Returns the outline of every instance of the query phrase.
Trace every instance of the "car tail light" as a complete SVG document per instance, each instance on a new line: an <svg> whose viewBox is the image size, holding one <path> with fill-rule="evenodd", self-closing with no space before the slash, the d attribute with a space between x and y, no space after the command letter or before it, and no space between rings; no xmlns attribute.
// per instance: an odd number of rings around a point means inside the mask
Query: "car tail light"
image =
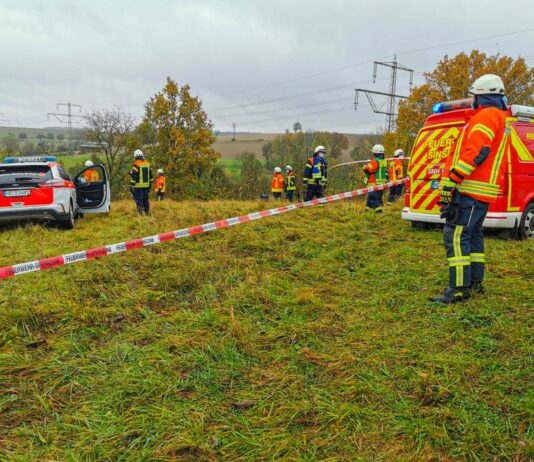
<svg viewBox="0 0 534 462"><path fill-rule="evenodd" d="M40 187L64 187L65 185L64 180L60 179L50 179L45 182L38 185Z"/></svg>

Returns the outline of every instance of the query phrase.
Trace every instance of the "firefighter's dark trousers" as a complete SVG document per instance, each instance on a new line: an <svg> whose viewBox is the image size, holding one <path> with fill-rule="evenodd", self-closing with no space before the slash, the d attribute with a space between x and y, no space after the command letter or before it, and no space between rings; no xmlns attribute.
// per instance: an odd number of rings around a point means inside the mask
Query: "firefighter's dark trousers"
<svg viewBox="0 0 534 462"><path fill-rule="evenodd" d="M460 193L455 193L460 196L456 203L457 213L451 218L446 220L443 237L449 264L449 284L451 288L467 288L475 282L482 281L484 277L484 239L482 226L490 205Z"/></svg>
<svg viewBox="0 0 534 462"><path fill-rule="evenodd" d="M377 212L382 211L384 190L381 190L377 191L372 191L368 193L367 198L366 208L369 209L373 209Z"/></svg>
<svg viewBox="0 0 534 462"><path fill-rule="evenodd" d="M402 195L404 185L402 184L400 185L390 187L390 190L388 198L388 203L392 203L399 199Z"/></svg>
<svg viewBox="0 0 534 462"><path fill-rule="evenodd" d="M145 213L149 213L149 194L150 188L149 187L145 188L133 188L133 196L136 204L137 210L140 213L144 212Z"/></svg>
<svg viewBox="0 0 534 462"><path fill-rule="evenodd" d="M316 198L322 198L323 196L323 186L317 183L309 183L307 186L305 201L307 201L311 200L315 197Z"/></svg>

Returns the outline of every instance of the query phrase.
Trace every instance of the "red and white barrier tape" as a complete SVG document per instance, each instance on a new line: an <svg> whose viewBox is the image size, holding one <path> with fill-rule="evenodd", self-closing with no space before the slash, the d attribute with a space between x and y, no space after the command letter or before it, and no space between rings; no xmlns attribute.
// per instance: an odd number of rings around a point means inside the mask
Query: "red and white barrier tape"
<svg viewBox="0 0 534 462"><path fill-rule="evenodd" d="M35 271L40 271L69 264L131 250L202 233L228 227L271 216L277 215L305 207L346 199L363 195L373 191L383 190L393 186L405 184L406 178L381 185L337 194L314 200L289 205L205 224L128 241L71 253L4 267L0 268L0 279L19 275Z"/></svg>
<svg viewBox="0 0 534 462"><path fill-rule="evenodd" d="M329 171L337 167L355 164L367 163L371 161L373 159L367 159L363 160L360 160L350 161L338 164L333 165L328 167ZM394 159L403 160L408 160L411 158L409 157L395 157L391 158L387 158L383 160L396 160Z"/></svg>

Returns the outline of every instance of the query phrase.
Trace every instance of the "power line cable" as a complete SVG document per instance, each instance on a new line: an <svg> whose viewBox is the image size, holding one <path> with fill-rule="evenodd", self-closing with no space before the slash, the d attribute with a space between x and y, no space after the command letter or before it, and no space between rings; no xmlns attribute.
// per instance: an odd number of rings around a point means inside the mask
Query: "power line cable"
<svg viewBox="0 0 534 462"><path fill-rule="evenodd" d="M372 64L375 60L370 59L364 61L319 72L281 81L244 89L231 91L226 93L211 95L215 97L224 96L258 90L286 84L309 79L332 73L338 72L367 64ZM497 34L471 39L456 42L452 42L414 49L397 52L397 55L409 54L414 53L452 46L460 45L474 42L520 34L534 31L534 28L530 28L499 34ZM385 55L377 59L384 59L389 57L392 55Z"/></svg>

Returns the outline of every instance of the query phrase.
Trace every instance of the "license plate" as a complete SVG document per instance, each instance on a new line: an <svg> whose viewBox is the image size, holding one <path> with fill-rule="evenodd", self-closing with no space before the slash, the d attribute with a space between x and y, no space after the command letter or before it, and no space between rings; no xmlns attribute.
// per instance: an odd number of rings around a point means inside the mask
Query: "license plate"
<svg viewBox="0 0 534 462"><path fill-rule="evenodd" d="M431 185L431 189L439 189L440 181L432 181Z"/></svg>
<svg viewBox="0 0 534 462"><path fill-rule="evenodd" d="M29 196L30 194L30 190L12 190L8 191L4 191L3 194L4 197L20 197Z"/></svg>

